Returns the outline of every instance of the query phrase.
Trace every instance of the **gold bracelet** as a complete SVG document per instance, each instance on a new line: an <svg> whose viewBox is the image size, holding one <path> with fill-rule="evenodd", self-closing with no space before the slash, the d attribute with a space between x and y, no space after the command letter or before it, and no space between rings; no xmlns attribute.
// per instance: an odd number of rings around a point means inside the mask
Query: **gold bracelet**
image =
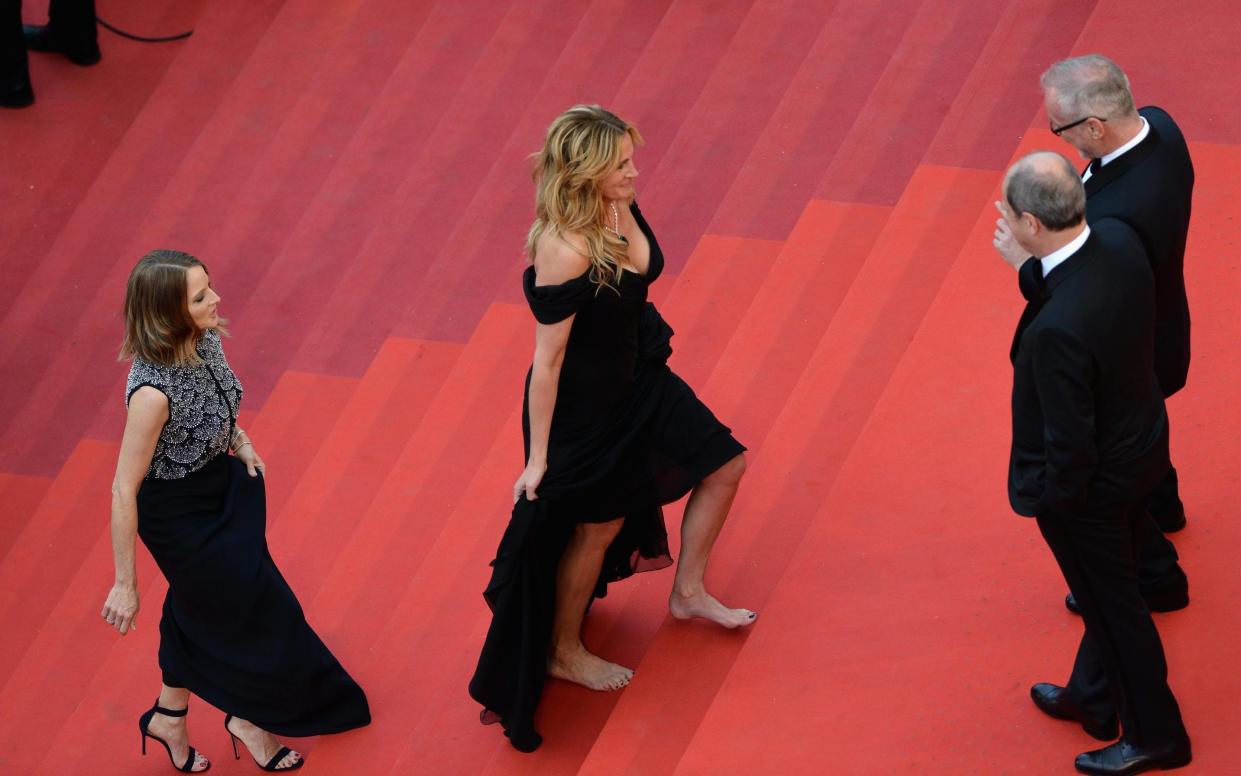
<svg viewBox="0 0 1241 776"><path fill-rule="evenodd" d="M233 448L232 447L232 452L236 453L242 448L248 445L252 446L252 442L247 441Z"/></svg>

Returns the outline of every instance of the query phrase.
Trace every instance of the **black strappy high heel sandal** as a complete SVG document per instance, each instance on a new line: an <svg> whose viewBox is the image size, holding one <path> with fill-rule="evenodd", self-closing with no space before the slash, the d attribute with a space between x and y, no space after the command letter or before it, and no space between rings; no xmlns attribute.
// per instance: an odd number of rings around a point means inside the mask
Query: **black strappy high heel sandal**
<svg viewBox="0 0 1241 776"><path fill-rule="evenodd" d="M268 772L282 772L294 770L301 768L305 762L304 757L300 757L294 764L284 768L276 767L283 758L294 751L288 747L282 746L276 754L265 765L258 763L257 759L253 760L261 770ZM234 717L229 713L225 718L224 725L230 737L235 757L238 761L241 757L237 746L239 738L229 729L229 723Z"/></svg>
<svg viewBox="0 0 1241 776"><path fill-rule="evenodd" d="M158 697L154 706L141 716L138 722L141 734L141 754L146 755L146 738L151 738L162 744L166 749L171 764L180 772L191 773L196 760L197 753L194 747L188 747L188 756L186 762L179 766L173 760L169 744L157 735L150 733L148 728L151 720L156 712L171 717L183 717L187 715L189 709L171 710L158 706ZM197 773L203 773L210 769L209 761L206 767Z"/></svg>

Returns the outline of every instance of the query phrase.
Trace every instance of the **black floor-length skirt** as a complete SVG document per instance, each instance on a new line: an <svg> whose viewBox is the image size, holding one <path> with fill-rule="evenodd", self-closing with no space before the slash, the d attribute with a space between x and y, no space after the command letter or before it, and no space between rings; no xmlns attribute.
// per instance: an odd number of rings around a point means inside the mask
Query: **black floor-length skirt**
<svg viewBox="0 0 1241 776"><path fill-rule="evenodd" d="M139 534L170 584L160 623L159 663L167 686L186 688L219 709L249 721L277 735L306 736L339 732L370 723L367 697L309 626L297 599L271 558L265 538L266 509L263 477L251 477L237 458L222 454L191 475L178 480L145 480L138 494Z"/></svg>
<svg viewBox="0 0 1241 776"><path fill-rule="evenodd" d="M549 642L554 618L556 575L560 560L578 522L604 522L623 517L625 522L606 552L593 598L606 596L607 585L638 572L663 568L672 564L661 507L683 497L704 478L746 450L686 384L657 358L644 364L635 379L632 392L601 441L579 447L546 474L534 502L523 497L516 503L496 554L491 579L484 594L493 618L469 690L472 697L484 706L482 721L501 723L514 748L532 752L543 740L535 728L535 715L546 679Z"/></svg>

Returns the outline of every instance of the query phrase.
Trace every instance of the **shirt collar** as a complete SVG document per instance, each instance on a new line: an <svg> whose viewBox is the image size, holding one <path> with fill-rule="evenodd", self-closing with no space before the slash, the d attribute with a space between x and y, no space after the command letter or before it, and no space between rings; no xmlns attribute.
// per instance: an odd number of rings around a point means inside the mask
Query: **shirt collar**
<svg viewBox="0 0 1241 776"><path fill-rule="evenodd" d="M1133 148L1146 138L1150 131L1150 125L1144 117L1139 116L1142 122L1142 127L1136 135L1129 141L1117 149L1110 153L1100 159L1100 167L1105 166Z"/></svg>
<svg viewBox="0 0 1241 776"><path fill-rule="evenodd" d="M1048 276L1053 269L1069 258L1083 246L1090 234L1091 229L1087 225L1078 236L1071 241L1055 251L1040 259L1044 279Z"/></svg>

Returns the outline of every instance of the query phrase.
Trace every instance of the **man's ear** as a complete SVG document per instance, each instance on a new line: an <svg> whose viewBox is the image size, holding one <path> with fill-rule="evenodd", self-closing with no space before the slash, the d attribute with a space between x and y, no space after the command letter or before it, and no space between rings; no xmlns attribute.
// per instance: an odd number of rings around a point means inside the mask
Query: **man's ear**
<svg viewBox="0 0 1241 776"><path fill-rule="evenodd" d="M1043 226L1039 220L1032 214L1028 212L1024 212L1020 214L1020 219L1028 231L1032 234L1038 234L1043 228Z"/></svg>

